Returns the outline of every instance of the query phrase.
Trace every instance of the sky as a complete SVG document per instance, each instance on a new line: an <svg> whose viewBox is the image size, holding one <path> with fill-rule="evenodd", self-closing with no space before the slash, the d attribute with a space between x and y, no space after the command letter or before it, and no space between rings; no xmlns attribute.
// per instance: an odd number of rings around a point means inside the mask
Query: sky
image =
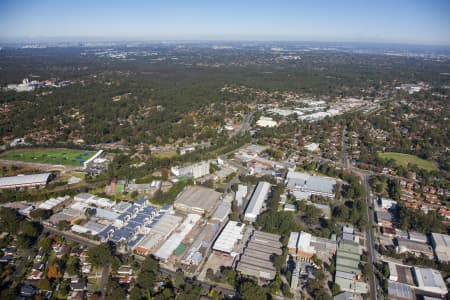
<svg viewBox="0 0 450 300"><path fill-rule="evenodd" d="M184 0L121 0L0 0L0 40L5 41L58 39L63 40L138 40L142 41L161 40L252 40L349 42L391 43L437 45L450 45L450 0L309 0L288 1L284 0L212 0L208 1Z"/></svg>

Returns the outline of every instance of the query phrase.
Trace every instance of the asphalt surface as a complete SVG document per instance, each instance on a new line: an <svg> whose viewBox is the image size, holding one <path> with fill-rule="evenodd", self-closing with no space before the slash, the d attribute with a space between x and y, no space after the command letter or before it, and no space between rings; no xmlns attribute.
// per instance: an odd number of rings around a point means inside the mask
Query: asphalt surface
<svg viewBox="0 0 450 300"><path fill-rule="evenodd" d="M369 180L369 175L365 174L363 177L363 183L365 188L366 196L366 211L368 224L367 229L366 235L367 243L367 248L369 255L369 262L373 267L376 262L376 257L374 251L375 251L374 244L374 233L373 226L374 222L373 217L373 213L371 209L372 203L370 191ZM374 272L369 281L370 289L370 299L377 300L377 296L378 290L377 281Z"/></svg>
<svg viewBox="0 0 450 300"><path fill-rule="evenodd" d="M44 225L45 230L51 233L53 233L61 236L65 238L66 240L77 243L84 246L89 247L94 247L100 244L99 242L88 239L65 231L61 231L57 229L50 226Z"/></svg>

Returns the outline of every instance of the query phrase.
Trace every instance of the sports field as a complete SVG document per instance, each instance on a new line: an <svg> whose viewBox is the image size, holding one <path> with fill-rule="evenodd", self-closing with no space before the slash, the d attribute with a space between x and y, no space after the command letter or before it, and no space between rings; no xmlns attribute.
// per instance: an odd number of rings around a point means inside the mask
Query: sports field
<svg viewBox="0 0 450 300"><path fill-rule="evenodd" d="M67 149L22 149L20 150L16 150L8 151L0 155L0 159L15 161L57 165L82 166L83 162L87 160L96 153L92 151L77 150Z"/></svg>
<svg viewBox="0 0 450 300"><path fill-rule="evenodd" d="M428 171L431 171L436 170L436 166L431 162L420 158L416 156L402 153L390 152L378 152L377 154L383 159L391 159L395 160L396 164L406 167L410 164L417 165L418 167Z"/></svg>

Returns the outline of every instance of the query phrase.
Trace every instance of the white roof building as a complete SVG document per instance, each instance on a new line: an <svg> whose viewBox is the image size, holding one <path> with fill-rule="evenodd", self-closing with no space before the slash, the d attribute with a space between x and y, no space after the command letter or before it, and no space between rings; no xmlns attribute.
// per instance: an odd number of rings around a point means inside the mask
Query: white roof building
<svg viewBox="0 0 450 300"><path fill-rule="evenodd" d="M267 117L261 116L259 120L256 123L257 126L262 127L273 127L277 126L277 122L272 119L271 117Z"/></svg>
<svg viewBox="0 0 450 300"><path fill-rule="evenodd" d="M51 210L52 209L60 204L70 198L70 196L67 196L67 195L63 197L52 198L45 201L39 204L38 208L41 209Z"/></svg>
<svg viewBox="0 0 450 300"><path fill-rule="evenodd" d="M31 187L36 187L45 186L49 180L51 173L42 173L38 174L20 175L8 177L0 177L0 190L3 189L24 188Z"/></svg>
<svg viewBox="0 0 450 300"><path fill-rule="evenodd" d="M238 206L242 206L243 204L243 199L246 197L247 193L247 186L240 184L238 186L238 190L236 191L235 198L236 201Z"/></svg>
<svg viewBox="0 0 450 300"><path fill-rule="evenodd" d="M334 197L334 187L337 181L332 178L320 176L314 176L306 173L291 171L286 175L286 183L287 187L294 191L297 190L308 193L330 197Z"/></svg>
<svg viewBox="0 0 450 300"><path fill-rule="evenodd" d="M381 205L383 209L388 209L395 208L397 205L397 201L395 201L391 199L381 198Z"/></svg>
<svg viewBox="0 0 450 300"><path fill-rule="evenodd" d="M222 231L219 235L213 246L213 250L221 252L236 257L237 253L232 252L237 242L243 238L244 228L245 230L245 224L234 221L229 221Z"/></svg>
<svg viewBox="0 0 450 300"><path fill-rule="evenodd" d="M230 214L231 208L231 204L232 203L223 201L218 207L214 213L211 219L214 220L216 220L220 222L223 222L227 219L229 214Z"/></svg>
<svg viewBox="0 0 450 300"><path fill-rule="evenodd" d="M254 222L258 216L260 214L264 204L269 194L271 186L270 183L266 182L259 182L257 186L254 191L244 215L245 220L249 221L250 222Z"/></svg>
<svg viewBox="0 0 450 300"><path fill-rule="evenodd" d="M436 233L432 233L431 236L431 242L434 249L436 255L439 261L447 262L450 261L450 236L448 235Z"/></svg>
<svg viewBox="0 0 450 300"><path fill-rule="evenodd" d="M413 268L417 286L419 289L427 292L434 293L442 295L446 295L448 292L446 285L440 272L437 270L429 268L423 268L415 267Z"/></svg>
<svg viewBox="0 0 450 300"><path fill-rule="evenodd" d="M164 261L168 259L172 254L173 252L180 244L191 231L195 225L201 218L201 216L196 214L188 214L186 218L180 226L177 231L172 234L162 245L156 252L154 255Z"/></svg>

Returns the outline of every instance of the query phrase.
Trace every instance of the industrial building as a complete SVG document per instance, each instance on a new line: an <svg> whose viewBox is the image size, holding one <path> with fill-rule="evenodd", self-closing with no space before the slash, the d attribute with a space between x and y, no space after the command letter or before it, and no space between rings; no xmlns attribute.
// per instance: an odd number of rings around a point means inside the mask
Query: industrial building
<svg viewBox="0 0 450 300"><path fill-rule="evenodd" d="M396 249L398 254L406 253L410 253L414 255L419 257L423 255L430 259L434 259L434 255L432 247L427 244L401 238L397 238L397 243L398 245Z"/></svg>
<svg viewBox="0 0 450 300"><path fill-rule="evenodd" d="M5 177L0 177L0 190L13 189L17 189L38 188L45 187L51 179L51 173L42 173L38 174L20 175L15 176Z"/></svg>
<svg viewBox="0 0 450 300"><path fill-rule="evenodd" d="M327 260L336 253L336 241L334 240L312 236L310 233L302 232L291 232L290 237L288 243L288 249L289 253L295 256L303 258L310 258L314 255L323 260Z"/></svg>
<svg viewBox="0 0 450 300"><path fill-rule="evenodd" d="M427 243L428 241L427 236L425 234L414 231L408 231L408 236L411 241L413 241L423 243Z"/></svg>
<svg viewBox="0 0 450 300"><path fill-rule="evenodd" d="M393 219L391 213L390 213L386 211L377 211L376 214L376 218L378 226L391 227L393 226Z"/></svg>
<svg viewBox="0 0 450 300"><path fill-rule="evenodd" d="M183 219L181 216L177 216L169 213L166 213L156 217L155 218L152 223L150 232L138 243L134 249L136 252L142 255L147 255L153 252L162 241L166 240L169 235L179 226Z"/></svg>
<svg viewBox="0 0 450 300"><path fill-rule="evenodd" d="M171 168L171 172L176 176L191 177L195 179L202 177L210 173L210 163L207 161L203 161L198 163L183 167L173 167Z"/></svg>
<svg viewBox="0 0 450 300"><path fill-rule="evenodd" d="M74 200L77 201L103 208L110 208L114 206L115 202L111 200L106 198L102 198L88 193L80 193L74 196Z"/></svg>
<svg viewBox="0 0 450 300"><path fill-rule="evenodd" d="M320 176L316 176L305 173L291 171L287 174L285 184L292 192L296 191L308 195L318 195L328 197L334 197L334 187L337 181L332 178Z"/></svg>
<svg viewBox="0 0 450 300"><path fill-rule="evenodd" d="M431 243L434 249L437 259L442 262L449 262L450 260L450 235L441 234L437 233L431 233Z"/></svg>
<svg viewBox="0 0 450 300"><path fill-rule="evenodd" d="M231 202L228 202L222 201L215 211L211 218L212 221L217 221L221 223L225 221L228 217L231 211Z"/></svg>
<svg viewBox="0 0 450 300"><path fill-rule="evenodd" d="M423 291L440 295L447 295L448 291L446 285L440 272L437 270L429 268L425 268L413 267L413 272L415 283L417 284L417 288Z"/></svg>
<svg viewBox="0 0 450 300"><path fill-rule="evenodd" d="M265 280L274 280L276 273L276 269L272 262L274 255L282 255L282 245L280 241L281 236L274 234L267 233L259 231L254 231L250 237L245 248L238 261L236 270L247 276L253 276Z"/></svg>
<svg viewBox="0 0 450 300"><path fill-rule="evenodd" d="M260 214L265 202L269 196L271 185L267 182L259 182L252 195L246 210L245 211L244 219L250 222L254 222L258 216Z"/></svg>
<svg viewBox="0 0 450 300"><path fill-rule="evenodd" d="M392 300L411 300L415 299L413 292L410 286L406 285L406 284L389 281L388 284L388 298Z"/></svg>
<svg viewBox="0 0 450 300"><path fill-rule="evenodd" d="M175 209L182 211L186 213L206 214L207 215L214 211L218 204L221 194L211 189L199 186L187 186L176 198L174 204Z"/></svg>
<svg viewBox="0 0 450 300"><path fill-rule="evenodd" d="M229 256L235 256L239 254L235 250L236 245L242 240L245 228L245 224L239 222L233 221L229 221L224 228L217 238L214 244L212 249L224 255Z"/></svg>
<svg viewBox="0 0 450 300"><path fill-rule="evenodd" d="M235 194L235 199L237 203L237 204L240 208L243 204L243 201L244 199L247 195L247 186L240 184L238 185L238 189Z"/></svg>
<svg viewBox="0 0 450 300"><path fill-rule="evenodd" d="M71 197L67 195L66 196L54 198L51 198L39 204L38 208L41 209L47 210L51 210L61 205L65 202Z"/></svg>
<svg viewBox="0 0 450 300"><path fill-rule="evenodd" d="M360 260L360 256L359 245L353 241L341 239L338 246L336 257L336 264L335 283L340 286L341 290L346 291L353 292L359 294L364 294L368 292L367 284L365 282L359 281L361 273L361 271L359 268Z"/></svg>
<svg viewBox="0 0 450 300"><path fill-rule="evenodd" d="M182 224L178 227L176 232L172 233L172 234L161 246L153 255L163 261L167 261L175 250L183 241L197 223L202 217L197 214L188 214Z"/></svg>
<svg viewBox="0 0 450 300"><path fill-rule="evenodd" d="M97 235L108 227L108 225L101 224L94 221L89 221L83 225L73 225L71 229L73 231L77 233L89 233L94 236Z"/></svg>

